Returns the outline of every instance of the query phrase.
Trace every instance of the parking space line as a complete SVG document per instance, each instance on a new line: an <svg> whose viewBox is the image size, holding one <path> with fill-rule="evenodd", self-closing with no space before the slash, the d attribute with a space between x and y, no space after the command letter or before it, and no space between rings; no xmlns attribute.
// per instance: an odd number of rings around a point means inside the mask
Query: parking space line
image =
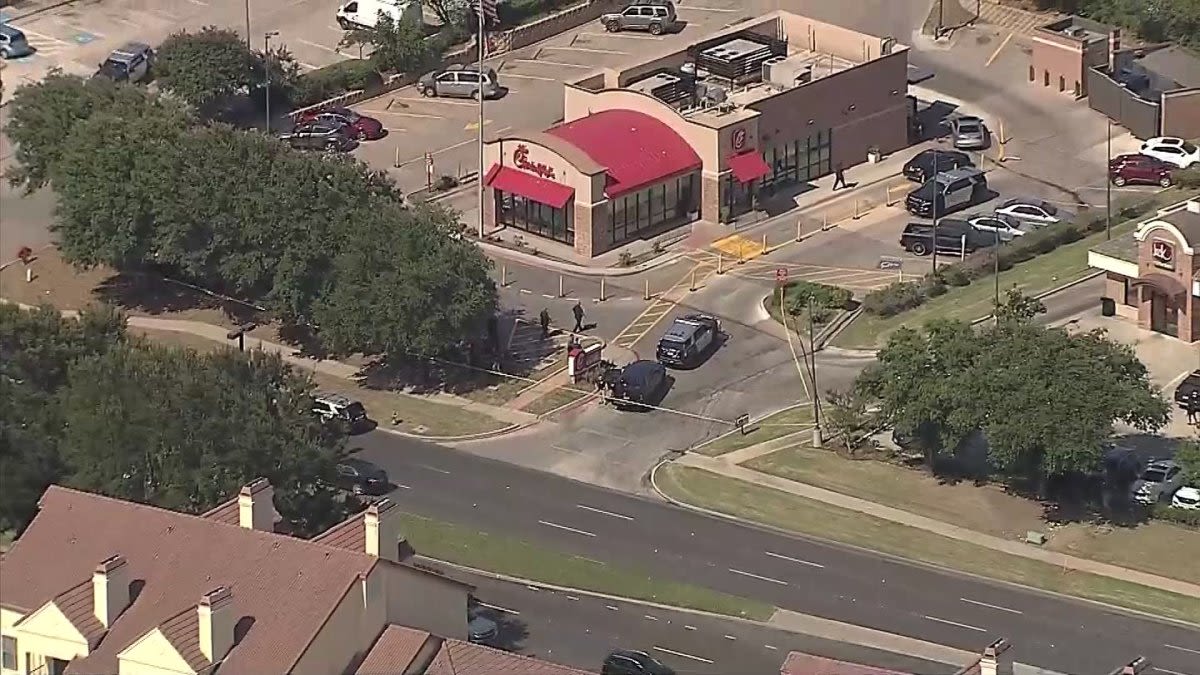
<svg viewBox="0 0 1200 675"><path fill-rule="evenodd" d="M379 115L396 116L426 119L445 119L445 116L436 115L413 113L408 113L385 110L378 110L365 108L361 111L373 115Z"/></svg>
<svg viewBox="0 0 1200 675"><path fill-rule="evenodd" d="M627 53L622 51L568 46L547 46L542 48L543 51L547 51L551 50L556 51L576 51L590 53L626 55Z"/></svg>
<svg viewBox="0 0 1200 675"><path fill-rule="evenodd" d="M565 67L590 70L595 68L595 66L543 60L527 59L510 59L507 63L525 63Z"/></svg>
<svg viewBox="0 0 1200 675"><path fill-rule="evenodd" d="M546 77L542 76L536 76L519 74L508 72L504 72L504 77L511 78L537 80L551 82L561 82L561 80L557 78Z"/></svg>
<svg viewBox="0 0 1200 675"><path fill-rule="evenodd" d="M471 144L478 143L477 139L472 138L458 143L435 150L429 152L430 155L436 155ZM417 161L425 161L425 155L423 154L405 160L401 162L398 168ZM495 134L499 135L512 128L506 126L494 131ZM520 289L523 293L528 292L524 289Z"/></svg>
<svg viewBox="0 0 1200 675"><path fill-rule="evenodd" d="M637 35L617 33L606 33L582 32L578 36L613 38L625 39L644 40L653 40L657 41L660 39L655 37L642 35Z"/></svg>
<svg viewBox="0 0 1200 675"><path fill-rule="evenodd" d="M27 28L20 28L25 34L33 36L40 39L48 40L61 45L74 47L75 45L71 42L47 35L42 34Z"/></svg>
<svg viewBox="0 0 1200 675"><path fill-rule="evenodd" d="M296 41L302 44L315 48L320 49L339 56L346 56L335 48L331 48L327 46L307 40L296 37Z"/></svg>
<svg viewBox="0 0 1200 675"><path fill-rule="evenodd" d="M429 103L434 103L447 105L466 106L474 108L478 108L478 102L457 101L447 100L435 97L422 98L404 97L392 97L394 101Z"/></svg>
<svg viewBox="0 0 1200 675"><path fill-rule="evenodd" d="M722 13L733 13L739 11L738 9L724 8L716 8L704 7L681 4L678 5L678 9Z"/></svg>

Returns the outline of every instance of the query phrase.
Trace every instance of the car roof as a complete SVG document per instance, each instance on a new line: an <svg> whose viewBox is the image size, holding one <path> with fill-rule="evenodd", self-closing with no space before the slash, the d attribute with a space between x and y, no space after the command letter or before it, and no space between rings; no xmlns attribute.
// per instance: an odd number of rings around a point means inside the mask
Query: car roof
<svg viewBox="0 0 1200 675"><path fill-rule="evenodd" d="M1182 493L1186 496L1193 496L1200 497L1200 488L1189 486L1185 486L1180 488L1176 493L1177 496Z"/></svg>
<svg viewBox="0 0 1200 675"><path fill-rule="evenodd" d="M978 175L982 175L982 171L975 167L961 167L947 171L939 172L936 178L947 182L966 177L972 177Z"/></svg>
<svg viewBox="0 0 1200 675"><path fill-rule="evenodd" d="M1147 140L1145 144L1168 145L1179 146L1185 143L1184 139L1177 137L1155 137Z"/></svg>
<svg viewBox="0 0 1200 675"><path fill-rule="evenodd" d="M622 378L628 380L644 381L654 372L660 371L664 369L662 365L656 361L648 360L639 360L626 365L622 371Z"/></svg>
<svg viewBox="0 0 1200 675"><path fill-rule="evenodd" d="M329 403L334 405L345 406L351 405L356 402L343 395L334 393L319 392L313 396L317 401Z"/></svg>
<svg viewBox="0 0 1200 675"><path fill-rule="evenodd" d="M1174 460L1166 459L1162 459L1158 460L1154 460L1148 463L1146 469L1151 469L1168 470L1177 467L1178 465Z"/></svg>
<svg viewBox="0 0 1200 675"><path fill-rule="evenodd" d="M11 38L16 37L24 37L24 33L19 29L13 26L6 24L0 24L0 34L3 34Z"/></svg>

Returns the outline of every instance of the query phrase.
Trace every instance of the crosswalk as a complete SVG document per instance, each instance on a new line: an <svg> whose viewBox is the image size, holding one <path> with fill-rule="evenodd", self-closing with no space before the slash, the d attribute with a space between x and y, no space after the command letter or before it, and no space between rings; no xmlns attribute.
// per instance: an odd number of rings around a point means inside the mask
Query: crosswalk
<svg viewBox="0 0 1200 675"><path fill-rule="evenodd" d="M839 267L805 264L789 264L769 265L761 264L748 269L730 269L730 274L741 278L772 283L777 280L777 270L786 269L788 281L806 281L841 287L859 293L864 293L883 288L898 281L917 279L915 274L904 274L903 278L900 271Z"/></svg>
<svg viewBox="0 0 1200 675"><path fill-rule="evenodd" d="M681 278L667 290L654 298L647 308L613 339L612 344L622 348L631 349L678 305L690 289L693 282L700 286L717 272L716 262L706 259L698 262Z"/></svg>

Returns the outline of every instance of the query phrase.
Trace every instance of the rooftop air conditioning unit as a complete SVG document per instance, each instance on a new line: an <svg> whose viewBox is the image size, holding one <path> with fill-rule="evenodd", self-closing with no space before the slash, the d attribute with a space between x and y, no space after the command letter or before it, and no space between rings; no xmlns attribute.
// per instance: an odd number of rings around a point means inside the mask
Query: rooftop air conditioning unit
<svg viewBox="0 0 1200 675"><path fill-rule="evenodd" d="M776 71L776 64L786 61L786 57L780 56L773 56L763 61L762 66L761 80L764 82L775 83L779 79L779 75Z"/></svg>
<svg viewBox="0 0 1200 675"><path fill-rule="evenodd" d="M714 105L719 106L727 101L728 93L724 87L716 86L707 86L705 93L705 101L707 105Z"/></svg>

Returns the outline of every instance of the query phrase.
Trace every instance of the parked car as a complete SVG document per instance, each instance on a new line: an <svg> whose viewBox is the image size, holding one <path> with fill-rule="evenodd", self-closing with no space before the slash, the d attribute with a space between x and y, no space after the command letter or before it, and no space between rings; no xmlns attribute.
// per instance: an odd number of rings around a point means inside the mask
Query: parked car
<svg viewBox="0 0 1200 675"><path fill-rule="evenodd" d="M1195 370L1189 375L1176 387L1173 398L1180 408L1186 409L1186 403L1190 397L1200 392L1200 370Z"/></svg>
<svg viewBox="0 0 1200 675"><path fill-rule="evenodd" d="M1186 510L1200 510L1200 488L1187 486L1177 489L1171 501L1171 507Z"/></svg>
<svg viewBox="0 0 1200 675"><path fill-rule="evenodd" d="M984 215L973 217L968 216L968 221L977 231L993 234L998 234L1001 241L1010 241L1015 238L1026 234L1027 230L1023 228L1022 223L1011 216L997 214L995 215Z"/></svg>
<svg viewBox="0 0 1200 675"><path fill-rule="evenodd" d="M602 384L607 391L605 400L620 409L645 409L646 405L653 404L668 384L668 380L665 367L657 361L637 360L619 369L615 368L604 374Z"/></svg>
<svg viewBox="0 0 1200 675"><path fill-rule="evenodd" d="M1121 187L1130 184L1156 184L1164 188L1170 187L1173 183L1172 171L1174 167L1170 164L1149 156L1137 154L1127 154L1114 157L1109 164L1109 179L1114 185Z"/></svg>
<svg viewBox="0 0 1200 675"><path fill-rule="evenodd" d="M350 130L346 125L327 121L315 121L298 123L289 134L285 134L280 137L289 143L293 148L303 150L322 150L332 152L348 151L354 147L355 143Z"/></svg>
<svg viewBox="0 0 1200 675"><path fill-rule="evenodd" d="M911 214L921 217L937 217L959 209L981 200L987 192L987 180L983 172L972 166L939 173L906 196L905 207Z"/></svg>
<svg viewBox="0 0 1200 675"><path fill-rule="evenodd" d="M992 234L979 231L966 221L950 219L944 219L938 222L936 229L936 250L958 255L970 254L982 248L986 248L995 244L995 238ZM910 223L905 228L900 239L901 247L915 255L922 256L932 253L935 246L935 226L929 223Z"/></svg>
<svg viewBox="0 0 1200 675"><path fill-rule="evenodd" d="M454 64L445 68L427 73L418 80L417 90L424 97L451 97L477 99L482 95L486 100L500 96L503 90L499 84L497 72L493 69L485 66L481 72L477 65L468 65Z"/></svg>
<svg viewBox="0 0 1200 675"><path fill-rule="evenodd" d="M1200 162L1200 148L1180 138L1172 137L1154 137L1143 143L1140 149L1141 154L1163 161L1179 168L1186 169Z"/></svg>
<svg viewBox="0 0 1200 675"><path fill-rule="evenodd" d="M8 24L0 23L0 58L5 59L20 58L34 54L34 48L29 44L25 35L21 30Z"/></svg>
<svg viewBox="0 0 1200 675"><path fill-rule="evenodd" d="M336 107L323 110L304 113L297 118L298 123L319 122L332 125L343 125L349 128L351 136L359 140L375 140L384 137L384 125L377 119L363 115L351 109L343 107Z"/></svg>
<svg viewBox="0 0 1200 675"><path fill-rule="evenodd" d="M337 421L345 425L349 431L353 432L369 424L369 419L363 405L359 402L338 394L326 393L317 393L313 400L313 412L326 421Z"/></svg>
<svg viewBox="0 0 1200 675"><path fill-rule="evenodd" d="M107 79L117 82L141 82L149 79L154 57L154 51L149 45L135 42L129 42L110 53L104 62L100 64L98 69L92 77Z"/></svg>
<svg viewBox="0 0 1200 675"><path fill-rule="evenodd" d="M421 4L399 0L351 0L338 8L334 17L342 30L365 29L371 29L376 27L380 16L386 16L395 24L405 20L416 21L421 15Z"/></svg>
<svg viewBox="0 0 1200 675"><path fill-rule="evenodd" d="M664 365L685 368L697 365L710 348L714 347L720 334L720 320L712 316L699 314L689 314L675 319L658 343L656 353L657 360Z"/></svg>
<svg viewBox="0 0 1200 675"><path fill-rule="evenodd" d="M352 457L343 460L336 465L337 478L339 487L348 490L357 495L381 495L386 493L391 486L388 475L382 468L368 461Z"/></svg>
<svg viewBox="0 0 1200 675"><path fill-rule="evenodd" d="M927 149L917 154L903 166L903 175L910 180L919 183L923 183L931 177L940 172L973 166L971 159L967 154L961 152L935 149Z"/></svg>
<svg viewBox="0 0 1200 675"><path fill-rule="evenodd" d="M471 595L468 606L468 641L472 643L495 647L499 633L499 625L489 617L483 615L484 608Z"/></svg>
<svg viewBox="0 0 1200 675"><path fill-rule="evenodd" d="M990 133L983 120L975 116L962 116L954 117L943 120L943 124L947 126L951 133L953 146L958 149L966 149L983 150L990 146Z"/></svg>
<svg viewBox="0 0 1200 675"><path fill-rule="evenodd" d="M1063 215L1055 205L1040 199L1024 198L1015 198L1004 201L996 210L996 214L1010 217L1019 221L1039 225L1048 225L1061 222Z"/></svg>
<svg viewBox="0 0 1200 675"><path fill-rule="evenodd" d="M604 660L601 671L601 675L675 675L675 671L644 651L630 650L617 650L610 653Z"/></svg>
<svg viewBox="0 0 1200 675"><path fill-rule="evenodd" d="M1132 487L1132 494L1135 501L1147 505L1152 505L1172 497L1173 493L1182 485L1182 467L1172 460L1154 460L1149 463Z"/></svg>
<svg viewBox="0 0 1200 675"><path fill-rule="evenodd" d="M678 23L674 3L670 0L640 0L628 5L621 12L603 14L600 18L601 24L610 32L618 32L624 30L642 30L657 36L678 29Z"/></svg>

